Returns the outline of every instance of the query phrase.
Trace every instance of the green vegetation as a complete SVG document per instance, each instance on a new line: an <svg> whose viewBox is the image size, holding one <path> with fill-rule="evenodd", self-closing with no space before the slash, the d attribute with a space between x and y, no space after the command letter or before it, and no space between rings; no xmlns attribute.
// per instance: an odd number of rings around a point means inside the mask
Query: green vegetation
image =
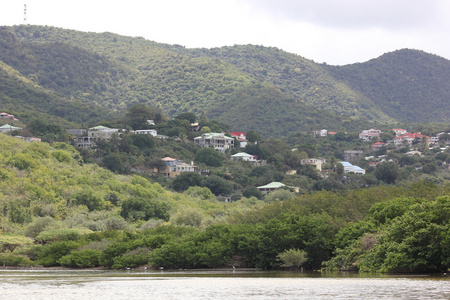
<svg viewBox="0 0 450 300"><path fill-rule="evenodd" d="M376 124L392 124L396 122L449 122L445 106L448 93L444 87L448 77L449 61L420 51L407 50L397 51L366 63L340 67L323 65L277 49L250 45L205 49L188 49L174 45L159 44L139 38L125 37L109 33L87 33L44 26L15 26L0 28L0 58L3 72L9 75L0 78L7 92L3 97L10 103L4 108L23 118L33 110L78 123L91 123L113 112L122 116L126 108L136 104L158 107L140 116L159 121L161 111L170 116L193 113L201 114L231 125L231 130L255 131L266 136L286 136L290 133L324 127L336 131L356 130ZM143 123L125 122L129 126L139 130ZM190 118L186 115L175 120L189 122Z"/></svg>
<svg viewBox="0 0 450 300"><path fill-rule="evenodd" d="M321 65L278 49L247 45L212 49L189 49L106 33L87 33L42 26L0 27L0 99L2 110L15 115L20 120L2 119L0 123L12 123L24 128L0 136L0 264L15 266L63 266L76 268L103 267L116 269L141 267L188 268L231 267L331 269L385 272L438 272L450 269L450 190L448 134L442 134L438 145L431 147L423 139L399 149L390 144L377 151L371 151L371 143L358 138L359 129L377 125L384 132L377 141L386 142L394 138L392 122L396 120L421 122L430 120L430 110L439 121L447 122L445 81L448 77L448 61L418 51L402 50L363 64L340 67ZM245 148L228 149L223 153L195 146L192 139L206 132L229 132L235 130L248 132L248 143ZM65 131L69 128L88 128L98 124L122 129L108 139L97 140L93 148L76 149L69 144L74 136ZM353 162L367 171L365 175L346 173L342 163L344 150L363 150L374 157ZM450 129L446 123L395 124L431 136ZM186 163L182 167L197 172L181 172L175 179L167 178L166 156ZM258 158L258 163L230 160L231 155L244 151ZM274 182L283 182L283 188L264 194L256 188ZM325 161L321 172L301 160L318 157ZM322 128L337 132L326 137L315 137L310 132ZM155 129L161 138L132 132L140 129ZM40 137L44 142L28 143L13 136ZM419 103L429 103L423 110Z"/></svg>

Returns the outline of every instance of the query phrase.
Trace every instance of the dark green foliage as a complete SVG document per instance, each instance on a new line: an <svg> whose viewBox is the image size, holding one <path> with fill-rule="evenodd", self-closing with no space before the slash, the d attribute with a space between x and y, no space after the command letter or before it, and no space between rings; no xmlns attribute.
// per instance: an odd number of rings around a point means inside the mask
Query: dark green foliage
<svg viewBox="0 0 450 300"><path fill-rule="evenodd" d="M245 189L242 193L243 196L247 198L254 197L258 198L256 199L260 199L262 198L262 194L256 187L252 186L248 187L250 188Z"/></svg>
<svg viewBox="0 0 450 300"><path fill-rule="evenodd" d="M184 112L180 114L176 116L175 115L175 119L183 120L187 120L191 123L196 123L194 122L198 119L197 118L195 114L196 113L188 112Z"/></svg>
<svg viewBox="0 0 450 300"><path fill-rule="evenodd" d="M360 91L369 98L386 114L404 122L449 122L448 110L442 108L446 106L448 95L447 83L450 72L449 60L417 50L402 49L385 54L380 57L367 62L338 67L330 66L326 67L334 77L348 83L350 87Z"/></svg>
<svg viewBox="0 0 450 300"><path fill-rule="evenodd" d="M297 174L306 176L314 180L318 180L320 178L317 170L314 166L307 164L300 166L297 171Z"/></svg>
<svg viewBox="0 0 450 300"><path fill-rule="evenodd" d="M222 164L223 159L223 155L217 151L212 148L203 148L199 150L198 150L195 155L195 161L199 163L203 163L207 165L207 166L220 167Z"/></svg>
<svg viewBox="0 0 450 300"><path fill-rule="evenodd" d="M96 267L100 265L100 259L102 252L98 250L88 249L78 251L74 251L69 254L62 257L57 262L63 266L78 268L83 268Z"/></svg>
<svg viewBox="0 0 450 300"><path fill-rule="evenodd" d="M113 152L103 157L102 164L108 169L113 172L120 173L128 173L128 169L126 163L126 156L120 153L114 152Z"/></svg>
<svg viewBox="0 0 450 300"><path fill-rule="evenodd" d="M212 175L207 177L204 181L203 185L211 190L212 193L216 195L229 195L232 193L234 186L233 188L233 183L223 178L216 175Z"/></svg>
<svg viewBox="0 0 450 300"><path fill-rule="evenodd" d="M373 206L366 220L360 222L343 229L336 236L338 240L336 255L332 260L326 263L327 267L333 269L341 269L356 268L363 271L401 272L434 272L446 270L448 266L447 254L450 208L450 200L447 195L428 201L411 198L398 198L385 202L380 202Z"/></svg>
<svg viewBox="0 0 450 300"><path fill-rule="evenodd" d="M153 148L154 146L153 136L146 134L134 134L136 135L131 135L130 137L132 141L133 145L140 149L142 151L147 151Z"/></svg>
<svg viewBox="0 0 450 300"><path fill-rule="evenodd" d="M377 179L382 181L388 184L394 184L399 177L399 170L398 166L394 163L390 162L387 162L380 164L376 167L375 171L375 175Z"/></svg>
<svg viewBox="0 0 450 300"><path fill-rule="evenodd" d="M38 249L38 264L45 266L59 266L59 259L68 254L73 250L77 249L80 245L80 242L70 241L60 241L58 242L54 242L50 244L45 245L39 248Z"/></svg>
<svg viewBox="0 0 450 300"><path fill-rule="evenodd" d="M184 191L188 189L189 187L194 186L203 186L203 178L200 174L193 172L186 172L179 174L174 180L172 184L173 189L177 191Z"/></svg>
<svg viewBox="0 0 450 300"><path fill-rule="evenodd" d="M169 219L169 212L168 214L169 206L160 200L141 197L132 197L127 199L122 202L122 206L121 215L124 219L135 220L142 220L146 221L152 218L167 220Z"/></svg>
<svg viewBox="0 0 450 300"><path fill-rule="evenodd" d="M104 204L104 202L101 198L101 197L95 194L93 190L87 189L84 190L79 192L75 194L74 195L74 199L77 205L86 205L90 211L98 210L103 208Z"/></svg>

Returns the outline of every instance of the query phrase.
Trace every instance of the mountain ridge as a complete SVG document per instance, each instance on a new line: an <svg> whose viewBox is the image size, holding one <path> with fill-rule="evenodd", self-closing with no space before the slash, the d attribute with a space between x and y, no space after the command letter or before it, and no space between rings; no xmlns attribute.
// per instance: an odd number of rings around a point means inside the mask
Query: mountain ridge
<svg viewBox="0 0 450 300"><path fill-rule="evenodd" d="M161 44L141 38L125 37L111 33L89 33L44 26L27 26L1 27L0 46L9 51L0 51L0 60L17 71L27 79L59 94L68 101L76 101L102 108L106 111L119 113L135 103L142 103L160 108L171 116L188 111L205 115L230 124L231 130L254 130L275 135L287 135L293 131L325 127L335 131L340 130L356 129L373 124L394 124L400 122L450 122L449 112L445 105L450 93L448 85L450 62L443 58L415 50L410 50L379 57L367 62L343 66L333 66L319 64L295 54L288 53L278 48L248 45L205 49L188 49L178 45ZM398 70L405 72L412 78L424 81L414 85L395 75ZM427 76L421 74L421 69L437 76ZM417 110L426 103L428 109ZM17 40L10 43L11 35Z"/></svg>

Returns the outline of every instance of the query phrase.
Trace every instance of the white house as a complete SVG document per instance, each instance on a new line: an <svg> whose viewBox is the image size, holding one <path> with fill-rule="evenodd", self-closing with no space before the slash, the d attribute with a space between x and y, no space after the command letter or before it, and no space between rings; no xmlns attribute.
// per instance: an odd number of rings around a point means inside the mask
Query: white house
<svg viewBox="0 0 450 300"><path fill-rule="evenodd" d="M142 130L136 130L132 132L135 134L147 134L151 135L155 137L157 136L157 131L154 129L146 129Z"/></svg>
<svg viewBox="0 0 450 300"><path fill-rule="evenodd" d="M234 148L234 138L228 137L227 135L226 137L224 133L203 133L201 136L194 138L194 144L198 145L202 147L211 147L211 146L216 150L221 151L219 152L224 152L228 149L230 149Z"/></svg>
<svg viewBox="0 0 450 300"><path fill-rule="evenodd" d="M245 161L256 162L257 160L254 156L244 152L240 152L231 156L230 158L235 161L240 160Z"/></svg>
<svg viewBox="0 0 450 300"><path fill-rule="evenodd" d="M344 172L347 173L352 173L365 175L366 171L358 166L352 165L351 163L343 161L339 162L344 166Z"/></svg>

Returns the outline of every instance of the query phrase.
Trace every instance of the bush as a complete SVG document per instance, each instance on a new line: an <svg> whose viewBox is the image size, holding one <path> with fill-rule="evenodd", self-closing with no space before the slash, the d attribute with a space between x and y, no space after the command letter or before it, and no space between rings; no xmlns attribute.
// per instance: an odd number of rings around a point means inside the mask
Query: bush
<svg viewBox="0 0 450 300"><path fill-rule="evenodd" d="M290 250L285 250L284 252L279 254L278 257L283 263L283 266L288 267L294 267L299 268L307 259L307 254L305 251L297 249L288 249Z"/></svg>
<svg viewBox="0 0 450 300"><path fill-rule="evenodd" d="M207 166L218 167L222 166L223 156L223 155L214 149L212 148L203 148L199 150L198 150L196 154L195 155L195 161L199 163L203 163L207 165Z"/></svg>
<svg viewBox="0 0 450 300"><path fill-rule="evenodd" d="M73 267L95 267L100 265L100 259L102 252L98 250L86 249L87 250L77 251L73 252L60 258L58 261L62 266Z"/></svg>
<svg viewBox="0 0 450 300"><path fill-rule="evenodd" d="M121 256L118 256L114 258L114 263L111 267L115 269L120 269L125 268L127 267L132 268L144 265L148 263L148 252L149 252L147 248L139 248L132 251Z"/></svg>
<svg viewBox="0 0 450 300"><path fill-rule="evenodd" d="M52 157L53 157L60 162L70 163L72 161L72 157L71 156L68 152L61 150L57 150L51 153Z"/></svg>
<svg viewBox="0 0 450 300"><path fill-rule="evenodd" d="M168 204L158 200L140 197L133 197L123 201L122 206L121 216L125 219L142 220L146 221L152 218L167 220L169 219L169 208Z"/></svg>
<svg viewBox="0 0 450 300"><path fill-rule="evenodd" d="M30 266L34 264L29 258L20 255L16 255L11 253L5 254L1 253L0 256L0 264L6 266Z"/></svg>
<svg viewBox="0 0 450 300"><path fill-rule="evenodd" d="M45 245L38 249L38 259L37 263L46 266L56 266L60 265L59 260L64 256L68 254L73 250L77 249L81 244L77 242L73 241L62 241L58 242L53 242L55 243Z"/></svg>

